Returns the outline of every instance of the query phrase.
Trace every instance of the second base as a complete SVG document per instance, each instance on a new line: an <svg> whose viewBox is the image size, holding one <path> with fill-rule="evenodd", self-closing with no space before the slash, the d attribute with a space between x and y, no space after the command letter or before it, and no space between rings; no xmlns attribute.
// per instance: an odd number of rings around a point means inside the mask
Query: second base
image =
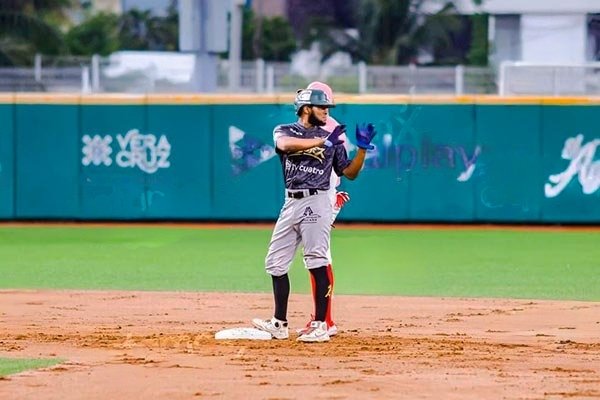
<svg viewBox="0 0 600 400"><path fill-rule="evenodd" d="M271 340L273 336L269 333L255 328L249 328L244 327L240 328L235 328L227 329L216 332L215 339L220 340L234 340L238 339L255 340Z"/></svg>

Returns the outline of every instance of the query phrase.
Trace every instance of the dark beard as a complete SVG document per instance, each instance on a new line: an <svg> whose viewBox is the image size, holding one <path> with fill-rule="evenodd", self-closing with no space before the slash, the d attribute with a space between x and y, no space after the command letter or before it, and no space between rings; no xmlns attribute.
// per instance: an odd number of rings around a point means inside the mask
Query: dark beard
<svg viewBox="0 0 600 400"><path fill-rule="evenodd" d="M313 126L322 126L326 125L326 122L323 122L315 117L314 113L311 112L308 118L308 122Z"/></svg>

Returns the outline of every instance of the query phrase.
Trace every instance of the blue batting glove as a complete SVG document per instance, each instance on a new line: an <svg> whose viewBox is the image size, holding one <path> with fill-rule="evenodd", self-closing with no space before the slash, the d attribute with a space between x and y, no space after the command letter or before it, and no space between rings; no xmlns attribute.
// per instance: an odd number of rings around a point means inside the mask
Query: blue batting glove
<svg viewBox="0 0 600 400"><path fill-rule="evenodd" d="M367 124L356 124L356 136L357 146L362 149L371 150L375 148L375 146L371 144L372 138L376 135L376 131L374 126L371 122Z"/></svg>
<svg viewBox="0 0 600 400"><path fill-rule="evenodd" d="M332 133L327 137L325 143L323 144L327 147L331 147L340 144L342 144L344 141L340 139L340 136L346 132L346 125L339 125L334 128L334 129Z"/></svg>

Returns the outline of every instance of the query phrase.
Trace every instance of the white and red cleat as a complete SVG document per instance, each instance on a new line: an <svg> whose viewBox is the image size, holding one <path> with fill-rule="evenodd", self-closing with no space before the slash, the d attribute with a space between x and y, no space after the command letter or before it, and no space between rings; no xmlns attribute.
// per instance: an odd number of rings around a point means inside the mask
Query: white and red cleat
<svg viewBox="0 0 600 400"><path fill-rule="evenodd" d="M338 329L335 323L333 322L329 322L331 323L327 323L327 332L330 337L333 336L337 335L338 331ZM305 327L297 330L298 335L302 335L308 332L311 328L311 323L314 321L311 319L312 320L308 322ZM312 315L311 318L314 318Z"/></svg>

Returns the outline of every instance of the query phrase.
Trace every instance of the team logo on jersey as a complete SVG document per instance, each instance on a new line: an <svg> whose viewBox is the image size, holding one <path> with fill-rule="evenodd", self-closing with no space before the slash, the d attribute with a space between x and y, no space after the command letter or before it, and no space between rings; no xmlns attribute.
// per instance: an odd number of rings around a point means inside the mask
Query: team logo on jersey
<svg viewBox="0 0 600 400"><path fill-rule="evenodd" d="M320 215L315 213L312 209L311 207L306 207L304 211L303 216L304 217L302 221L304 223L309 223L313 224L317 222L320 217Z"/></svg>
<svg viewBox="0 0 600 400"><path fill-rule="evenodd" d="M320 147L315 147L305 150L303 150L292 153L289 154L290 157L299 156L303 156L305 155L313 158L316 159L322 163L324 163L323 162L325 158L325 149Z"/></svg>

